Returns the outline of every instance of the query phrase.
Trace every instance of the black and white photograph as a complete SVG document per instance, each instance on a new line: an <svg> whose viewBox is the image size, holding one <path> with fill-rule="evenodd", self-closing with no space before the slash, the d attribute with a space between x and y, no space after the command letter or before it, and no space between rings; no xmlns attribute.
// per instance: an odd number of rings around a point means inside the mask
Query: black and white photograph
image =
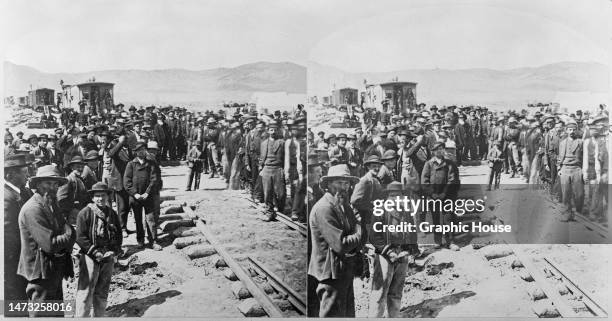
<svg viewBox="0 0 612 321"><path fill-rule="evenodd" d="M298 317L306 314L306 109L306 60L308 51L299 45L299 30L294 30L300 14L293 1L108 1L3 1L2 43L6 45L3 58L4 193L4 312L5 316L148 317L178 318L183 317L233 318L248 317ZM45 308L32 308L24 303L34 303Z"/></svg>
<svg viewBox="0 0 612 321"><path fill-rule="evenodd" d="M460 318L464 319L607 318L610 314L612 245L609 173L612 91L612 0L174 0L0 0L0 34L4 208L0 310L1 317L224 319L229 318Z"/></svg>
<svg viewBox="0 0 612 321"><path fill-rule="evenodd" d="M308 66L308 93L309 165L309 217L308 314L312 317L461 317L470 319L500 317L606 317L609 312L610 278L607 272L611 257L609 222L609 127L611 39L611 1L385 1L330 4L330 10L352 19L330 31L311 48ZM444 209L419 206L444 202Z"/></svg>

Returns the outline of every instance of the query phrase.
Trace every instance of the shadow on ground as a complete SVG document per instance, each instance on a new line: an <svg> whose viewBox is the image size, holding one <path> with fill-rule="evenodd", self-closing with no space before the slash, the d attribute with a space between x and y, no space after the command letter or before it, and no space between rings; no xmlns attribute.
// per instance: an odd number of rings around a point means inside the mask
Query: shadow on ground
<svg viewBox="0 0 612 321"><path fill-rule="evenodd" d="M132 299L124 303L112 306L107 309L107 317L139 317L143 316L146 311L152 306L157 305L164 303L166 299L180 295L181 293L180 291L172 290L159 293L142 298L138 299Z"/></svg>
<svg viewBox="0 0 612 321"><path fill-rule="evenodd" d="M455 305L464 299L474 296L476 293L472 291L461 291L463 292L456 293L449 295L436 299L429 299L422 302L418 304L414 305L401 309L401 317L404 318L435 317L446 307L451 305Z"/></svg>

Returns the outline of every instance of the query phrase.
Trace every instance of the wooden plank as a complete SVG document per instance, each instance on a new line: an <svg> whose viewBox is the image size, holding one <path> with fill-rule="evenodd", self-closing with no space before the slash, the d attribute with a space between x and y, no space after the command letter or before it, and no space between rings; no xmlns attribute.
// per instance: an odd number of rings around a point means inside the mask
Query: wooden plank
<svg viewBox="0 0 612 321"><path fill-rule="evenodd" d="M515 248L512 249L516 257L521 261L523 265L528 271L531 275L536 283L543 291L549 299L551 299L555 307L559 312L562 317L578 317L578 314L571 307L566 304L557 289L550 284L545 281L546 278L535 265L532 261L531 258L526 256L521 253Z"/></svg>
<svg viewBox="0 0 612 321"><path fill-rule="evenodd" d="M289 297L289 300L302 314L306 315L306 299L304 298L278 277L278 276L268 269L260 262L253 258L254 257L249 256L248 258L249 260L257 270L262 272L264 276L267 276L270 282L277 291L286 293Z"/></svg>
<svg viewBox="0 0 612 321"><path fill-rule="evenodd" d="M196 219L196 225L207 239L210 244L214 246L218 253L225 261L228 266L233 270L236 275L250 292L255 299L257 299L269 317L278 318L284 317L280 309L279 309L258 285L251 279L249 275L231 256L221 245L213 234L202 221Z"/></svg>
<svg viewBox="0 0 612 321"><path fill-rule="evenodd" d="M553 273L557 274L565 280L572 291L579 292L583 298L583 302L596 316L601 317L605 317L608 315L606 311L592 298L585 292L576 284L572 280L571 276L565 271L561 270L560 266L553 264L552 260L550 260L544 256L544 260L554 269Z"/></svg>

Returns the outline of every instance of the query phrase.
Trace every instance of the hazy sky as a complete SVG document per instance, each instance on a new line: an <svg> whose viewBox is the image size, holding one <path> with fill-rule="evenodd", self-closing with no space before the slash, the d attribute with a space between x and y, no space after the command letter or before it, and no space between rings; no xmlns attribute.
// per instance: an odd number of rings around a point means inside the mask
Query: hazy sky
<svg viewBox="0 0 612 321"><path fill-rule="evenodd" d="M516 0L381 0L377 1L333 0L177 0L108 0L68 1L32 0L26 1L2 1L0 7L3 17L0 21L1 49L3 60L26 65L48 72L80 72L107 69L158 69L169 68L204 69L235 66L258 61L289 61L305 65L310 60L352 71L383 71L410 68L468 68L472 67L509 68L538 65L565 60L610 62L612 1Z"/></svg>

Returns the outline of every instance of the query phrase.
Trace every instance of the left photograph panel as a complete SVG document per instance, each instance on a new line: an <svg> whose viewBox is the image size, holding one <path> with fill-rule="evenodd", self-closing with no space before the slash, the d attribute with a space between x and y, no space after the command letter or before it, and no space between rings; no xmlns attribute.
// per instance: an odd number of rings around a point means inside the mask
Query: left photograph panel
<svg viewBox="0 0 612 321"><path fill-rule="evenodd" d="M11 18L0 23L6 35L3 57L2 120L4 144L3 316L203 317L208 318L253 317L305 317L306 311L307 232L306 227L307 128L306 101L306 51L295 44L298 30L287 28L300 13L283 1L265 1L267 5L234 1L143 1L121 2L28 1L5 4ZM30 21L45 21L44 26Z"/></svg>

